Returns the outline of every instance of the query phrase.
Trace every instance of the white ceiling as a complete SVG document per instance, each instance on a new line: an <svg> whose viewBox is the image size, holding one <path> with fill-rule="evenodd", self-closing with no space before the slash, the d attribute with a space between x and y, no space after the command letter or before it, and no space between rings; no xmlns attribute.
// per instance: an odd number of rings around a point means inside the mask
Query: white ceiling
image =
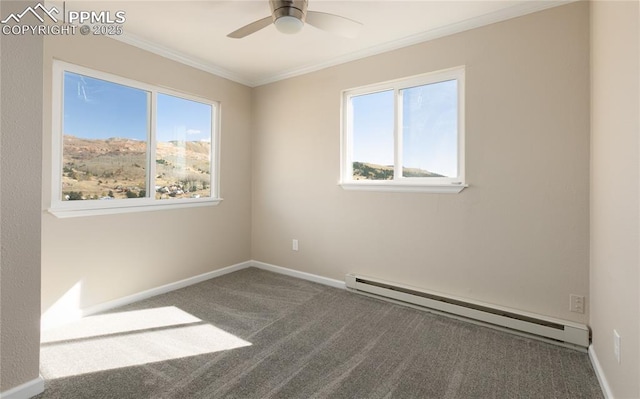
<svg viewBox="0 0 640 399"><path fill-rule="evenodd" d="M481 0L407 1L378 1L356 0L347 1L309 0L309 10L336 14L364 23L358 38L352 39L342 38L307 25L297 35L286 35L278 32L273 25L243 39L226 38L227 34L253 21L270 15L268 0L200 1L87 1L66 1L66 10L126 11L126 21L123 25L124 34L117 39L250 86L256 86L382 52L567 3L565 0L510 0L488 1Z"/></svg>

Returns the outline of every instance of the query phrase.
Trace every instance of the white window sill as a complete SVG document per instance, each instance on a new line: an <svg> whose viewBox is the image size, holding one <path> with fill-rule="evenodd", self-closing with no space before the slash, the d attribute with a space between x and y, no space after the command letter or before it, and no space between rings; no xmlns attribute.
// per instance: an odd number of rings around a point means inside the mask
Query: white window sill
<svg viewBox="0 0 640 399"><path fill-rule="evenodd" d="M59 218L64 218L94 216L140 212L168 210L210 206L217 206L222 200L222 198L208 198L199 200L187 200L183 201L177 200L165 200L154 203L145 202L144 204L118 205L99 207L92 206L97 201L64 201L60 205L48 209L48 212ZM74 205L66 205L72 203Z"/></svg>
<svg viewBox="0 0 640 399"><path fill-rule="evenodd" d="M446 194L455 194L459 193L469 185L465 184L419 184L393 183L389 181L382 182L372 181L359 181L357 182L343 182L339 184L343 189L348 190L373 191L390 192L406 192L423 193Z"/></svg>

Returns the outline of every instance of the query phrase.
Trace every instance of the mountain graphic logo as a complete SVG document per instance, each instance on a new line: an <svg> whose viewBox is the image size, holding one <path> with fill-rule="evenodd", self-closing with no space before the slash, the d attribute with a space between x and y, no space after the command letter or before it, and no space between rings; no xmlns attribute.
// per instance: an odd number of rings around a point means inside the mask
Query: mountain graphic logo
<svg viewBox="0 0 640 399"><path fill-rule="evenodd" d="M44 23L44 18L39 15L37 11L38 10L42 11L46 15L56 24L59 20L52 14L59 14L59 11L54 5L50 10L41 4L43 3L39 3L33 7L29 6L22 12L17 15L13 13L3 20L0 23L5 24L12 20L17 23L20 23L21 19L26 15L30 13L42 23Z"/></svg>

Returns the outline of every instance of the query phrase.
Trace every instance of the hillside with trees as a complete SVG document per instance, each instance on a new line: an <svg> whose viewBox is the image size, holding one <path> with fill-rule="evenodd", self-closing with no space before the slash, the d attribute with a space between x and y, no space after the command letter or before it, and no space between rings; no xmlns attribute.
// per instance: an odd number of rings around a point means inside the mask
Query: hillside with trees
<svg viewBox="0 0 640 399"><path fill-rule="evenodd" d="M147 193L147 142L123 138L89 139L65 135L63 145L62 200L118 199L145 197ZM155 185L152 189L157 199L202 197L210 196L210 165L209 156L211 149L211 142L183 142L173 141L157 143L155 167Z"/></svg>
<svg viewBox="0 0 640 399"><path fill-rule="evenodd" d="M394 175L394 167L391 165L382 165L360 162L353 162L353 180L392 180ZM442 177L444 176L418 168L403 168L403 177Z"/></svg>

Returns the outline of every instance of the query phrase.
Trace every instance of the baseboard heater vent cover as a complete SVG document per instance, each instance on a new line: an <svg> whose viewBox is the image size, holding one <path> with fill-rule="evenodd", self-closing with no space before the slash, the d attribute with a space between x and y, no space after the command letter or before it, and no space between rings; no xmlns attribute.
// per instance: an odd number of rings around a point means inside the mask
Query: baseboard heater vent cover
<svg viewBox="0 0 640 399"><path fill-rule="evenodd" d="M450 314L531 335L540 337L583 348L588 348L590 339L588 327L584 325L539 315L531 314L503 307L457 298L385 281L369 277L347 274L345 280L348 289L397 301L420 307Z"/></svg>

